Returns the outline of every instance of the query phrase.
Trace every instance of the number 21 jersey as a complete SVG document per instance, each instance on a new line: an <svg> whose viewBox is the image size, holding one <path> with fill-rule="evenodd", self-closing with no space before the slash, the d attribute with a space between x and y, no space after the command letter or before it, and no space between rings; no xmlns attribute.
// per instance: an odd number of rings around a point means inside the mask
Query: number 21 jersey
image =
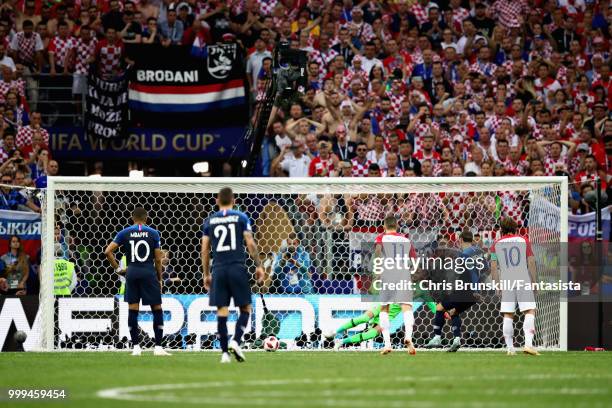
<svg viewBox="0 0 612 408"><path fill-rule="evenodd" d="M211 243L213 263L213 268L228 265L240 265L245 266L247 256L243 236L245 231L252 232L250 221L244 213L234 210L221 210L211 215L204 223L202 230L203 235L209 237Z"/></svg>

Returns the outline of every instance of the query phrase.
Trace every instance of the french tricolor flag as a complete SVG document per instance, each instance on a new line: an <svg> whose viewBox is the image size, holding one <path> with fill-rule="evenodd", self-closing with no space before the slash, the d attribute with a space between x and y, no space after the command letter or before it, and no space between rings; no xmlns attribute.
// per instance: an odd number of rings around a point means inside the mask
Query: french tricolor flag
<svg viewBox="0 0 612 408"><path fill-rule="evenodd" d="M228 108L244 104L245 92L244 81L240 79L234 79L227 82L204 85L153 85L131 82L129 88L129 100L130 108L152 112L166 112L185 113Z"/></svg>

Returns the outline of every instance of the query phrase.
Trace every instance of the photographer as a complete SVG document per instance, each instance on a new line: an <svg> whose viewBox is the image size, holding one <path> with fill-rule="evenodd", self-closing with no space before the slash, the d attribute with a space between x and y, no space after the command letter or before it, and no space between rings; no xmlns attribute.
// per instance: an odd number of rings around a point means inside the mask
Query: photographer
<svg viewBox="0 0 612 408"><path fill-rule="evenodd" d="M273 269L274 273L274 285L279 293L308 294L312 292L311 274L310 273L311 260L309 255L304 248L300 245L296 233L290 233L285 246L281 246L279 253L275 257Z"/></svg>

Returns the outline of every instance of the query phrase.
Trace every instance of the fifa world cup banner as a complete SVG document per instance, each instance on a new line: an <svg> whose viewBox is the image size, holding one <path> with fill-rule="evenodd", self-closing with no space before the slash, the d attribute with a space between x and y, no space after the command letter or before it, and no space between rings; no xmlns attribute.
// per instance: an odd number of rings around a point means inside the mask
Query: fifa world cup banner
<svg viewBox="0 0 612 408"><path fill-rule="evenodd" d="M129 101L133 121L144 127L200 126L223 125L229 123L246 125L248 118L248 109L245 84L246 73L239 47L235 43L207 45L207 53L205 58L194 57L187 46L164 47L157 45L143 45L134 49L132 55L135 62L130 74Z"/></svg>
<svg viewBox="0 0 612 408"><path fill-rule="evenodd" d="M568 217L569 224L568 237L569 242L579 242L589 240L593 240L596 238L597 224L597 215L594 211L583 215L578 215L570 214ZM610 233L610 210L612 206L607 207L602 209L602 236L604 241L609 241Z"/></svg>
<svg viewBox="0 0 612 408"><path fill-rule="evenodd" d="M184 129L177 127L173 129L149 128L126 128L126 137L119 139L104 139L96 138L86 134L82 128L72 127L54 127L49 129L50 143L54 158L62 160L93 160L108 159L112 160L131 159L154 159L158 160L169 159L216 159L245 157L249 153L248 145L244 141L244 126L212 126L208 127Z"/></svg>
<svg viewBox="0 0 612 408"><path fill-rule="evenodd" d="M118 79L108 80L102 79L96 74L95 70L91 70L88 76L88 90L86 98L85 127L85 131L87 135L97 139L113 139L125 137L126 132L126 128L128 121L127 77L124 76Z"/></svg>
<svg viewBox="0 0 612 408"><path fill-rule="evenodd" d="M25 251L30 257L31 260L37 260L39 251L41 246L41 217L39 213L24 211L0 210L0 255L8 252L9 248L10 238L15 235L19 236Z"/></svg>

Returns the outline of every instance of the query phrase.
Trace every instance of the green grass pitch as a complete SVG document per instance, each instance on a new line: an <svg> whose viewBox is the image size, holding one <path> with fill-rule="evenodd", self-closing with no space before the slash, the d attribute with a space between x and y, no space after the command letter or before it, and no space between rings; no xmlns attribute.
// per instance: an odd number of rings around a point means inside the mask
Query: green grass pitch
<svg viewBox="0 0 612 408"><path fill-rule="evenodd" d="M0 401L1 407L133 407L160 408L197 406L212 407L402 407L587 407L612 407L612 352L544 352L539 358L522 355L507 356L502 352L419 352L415 357L398 350L386 357L373 352L305 352L247 353L247 362L219 365L219 353L176 352L172 357L155 357L148 351L138 358L123 352L33 353L1 353L0 370L5 396L7 388L64 388L68 390L68 400L53 402L26 402Z"/></svg>

